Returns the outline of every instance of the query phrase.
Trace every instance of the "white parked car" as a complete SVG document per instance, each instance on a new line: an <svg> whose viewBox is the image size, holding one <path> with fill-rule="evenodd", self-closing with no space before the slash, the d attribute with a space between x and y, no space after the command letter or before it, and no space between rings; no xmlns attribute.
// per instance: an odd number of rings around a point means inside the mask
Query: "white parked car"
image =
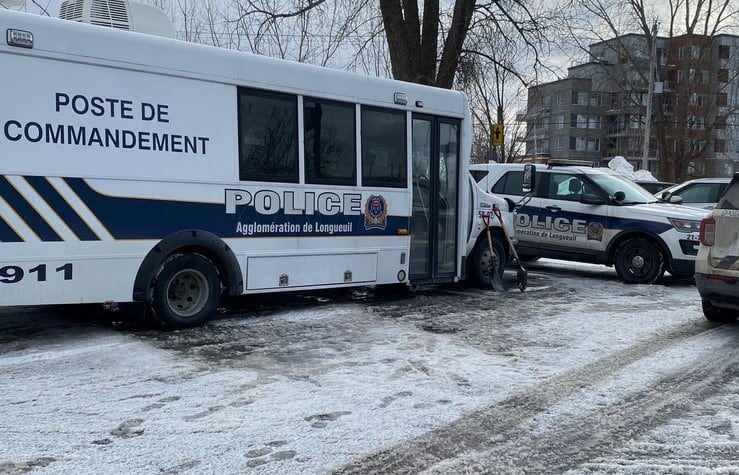
<svg viewBox="0 0 739 475"><path fill-rule="evenodd" d="M686 181L664 189L656 193L657 198L662 201L694 207L706 209L713 209L720 198L723 194L732 178L700 178Z"/></svg>
<svg viewBox="0 0 739 475"><path fill-rule="evenodd" d="M524 164L487 164L470 166L470 172L484 189L496 195L513 199L519 203L515 220L515 229L519 244L518 252L522 259L542 257L603 264L614 267L623 282L647 284L655 282L667 271L676 276L692 276L698 249L699 227L701 220L709 211L667 203L659 203L654 195L610 169L567 164L552 160L549 165L535 165L535 179L530 195L522 191Z"/></svg>
<svg viewBox="0 0 739 475"><path fill-rule="evenodd" d="M700 230L700 248L696 259L695 280L702 302L703 313L708 320L723 323L736 321L739 316L739 173L736 173L731 181L725 193L709 216L702 220Z"/></svg>

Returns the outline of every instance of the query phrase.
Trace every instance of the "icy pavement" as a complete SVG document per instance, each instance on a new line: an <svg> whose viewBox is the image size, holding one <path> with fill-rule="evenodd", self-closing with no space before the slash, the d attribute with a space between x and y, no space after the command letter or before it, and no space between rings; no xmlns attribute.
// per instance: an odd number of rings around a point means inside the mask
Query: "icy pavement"
<svg viewBox="0 0 739 475"><path fill-rule="evenodd" d="M4 408L0 426L0 473L73 473L256 473L275 474L298 473L739 473L739 408L737 371L739 327L710 325L702 316L696 287L684 282L632 287L619 282L613 269L543 260L529 268L529 292L501 292L459 287L388 296L358 293L247 300L204 328L166 333L67 320L44 309L14 309L0 313L0 402Z"/></svg>

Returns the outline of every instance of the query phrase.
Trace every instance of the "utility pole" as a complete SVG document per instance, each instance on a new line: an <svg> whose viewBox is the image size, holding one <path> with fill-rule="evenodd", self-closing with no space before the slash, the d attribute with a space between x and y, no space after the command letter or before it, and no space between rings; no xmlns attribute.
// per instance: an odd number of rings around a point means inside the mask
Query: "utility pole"
<svg viewBox="0 0 739 475"><path fill-rule="evenodd" d="M657 31L658 24L656 18L653 24L651 36L651 46L649 56L649 63L647 100L645 116L644 138L642 160L642 168L648 171L648 158L651 133L652 107L654 84L654 74L656 55Z"/></svg>

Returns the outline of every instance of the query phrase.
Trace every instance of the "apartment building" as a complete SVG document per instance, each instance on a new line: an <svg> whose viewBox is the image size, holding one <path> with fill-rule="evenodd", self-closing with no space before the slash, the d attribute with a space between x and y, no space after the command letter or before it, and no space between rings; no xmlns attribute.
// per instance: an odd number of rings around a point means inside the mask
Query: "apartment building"
<svg viewBox="0 0 739 475"><path fill-rule="evenodd" d="M739 37L734 35L657 37L653 48L649 48L647 40L643 35L629 34L591 45L589 51L590 61L568 68L568 77L529 88L526 112L519 117L527 123L526 158L567 158L606 162L615 156L624 156L638 169L647 169L657 176L665 172L664 161L672 161L683 171L679 178L690 176L729 176L739 169Z"/></svg>

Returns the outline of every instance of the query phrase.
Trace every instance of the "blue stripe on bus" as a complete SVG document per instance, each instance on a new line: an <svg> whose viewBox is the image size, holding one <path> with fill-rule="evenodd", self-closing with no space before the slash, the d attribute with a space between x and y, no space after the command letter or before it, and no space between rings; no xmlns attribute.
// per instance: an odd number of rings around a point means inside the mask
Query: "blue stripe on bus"
<svg viewBox="0 0 739 475"><path fill-rule="evenodd" d="M0 242L23 242L23 240L7 223L0 215Z"/></svg>
<svg viewBox="0 0 739 475"><path fill-rule="evenodd" d="M0 179L0 194L5 200L26 223L42 241L62 241L62 239L43 218L20 194L10 183L4 175Z"/></svg>
<svg viewBox="0 0 739 475"><path fill-rule="evenodd" d="M101 240L76 212L52 186L44 177L34 176L26 176L25 178L31 185L44 199L65 222L79 239L83 241L94 241Z"/></svg>
<svg viewBox="0 0 739 475"><path fill-rule="evenodd" d="M410 217L388 216L385 229L365 229L364 216L335 215L327 216L318 214L310 215L285 215L283 211L270 215L260 215L250 206L244 206L242 214L226 214L224 204L190 202L109 196L96 192L81 178L65 178L64 180L95 215L115 239L160 239L184 229L201 229L222 237L273 237L330 236L330 231L317 231L315 226L351 225L351 232L333 232L334 236L396 235L399 228L409 229ZM268 228L252 232L250 226L257 224Z"/></svg>

